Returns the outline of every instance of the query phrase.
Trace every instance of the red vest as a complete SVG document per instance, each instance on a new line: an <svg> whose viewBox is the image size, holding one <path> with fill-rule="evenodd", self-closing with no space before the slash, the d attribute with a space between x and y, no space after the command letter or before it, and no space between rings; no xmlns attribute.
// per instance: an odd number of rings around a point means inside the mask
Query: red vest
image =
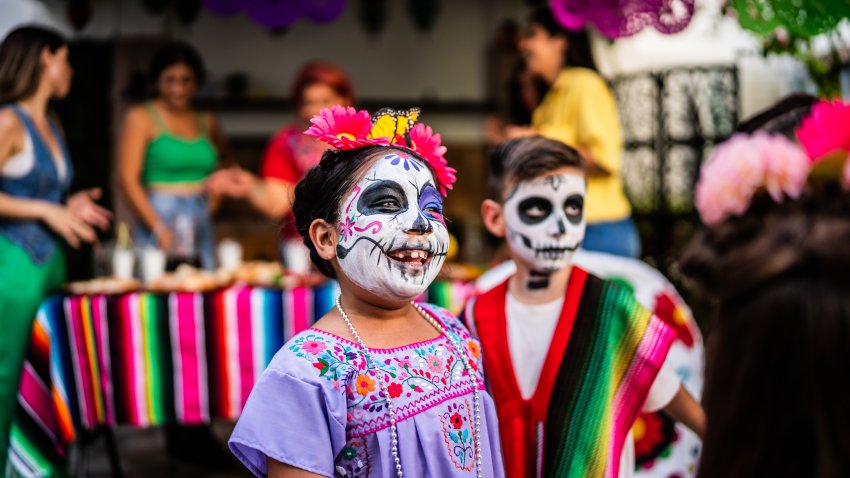
<svg viewBox="0 0 850 478"><path fill-rule="evenodd" d="M508 292L508 281L477 297L472 312L474 323L483 349L485 370L490 390L496 405L505 465L506 476L512 478L531 478L541 476L543 459L543 430L552 390L569 341L587 275L586 271L577 267L573 267L568 283L562 311L549 347L539 381L533 396L527 400L523 398L516 377L510 354L507 330L506 299Z"/></svg>

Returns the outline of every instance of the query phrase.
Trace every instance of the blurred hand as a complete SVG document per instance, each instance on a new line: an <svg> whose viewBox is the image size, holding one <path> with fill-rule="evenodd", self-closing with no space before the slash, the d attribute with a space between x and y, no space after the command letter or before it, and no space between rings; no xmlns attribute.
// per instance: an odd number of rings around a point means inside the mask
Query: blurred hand
<svg viewBox="0 0 850 478"><path fill-rule="evenodd" d="M91 226L95 226L102 230L106 230L109 226L112 214L107 209L103 208L96 203L102 196L102 192L100 188L91 189L80 191L70 196L67 203L68 210L79 220Z"/></svg>
<svg viewBox="0 0 850 478"><path fill-rule="evenodd" d="M513 139L533 136L537 134L537 133L533 128L526 126L508 125L505 129L505 133L506 139Z"/></svg>
<svg viewBox="0 0 850 478"><path fill-rule="evenodd" d="M236 198L248 198L257 186L260 180L252 174L240 168L231 168L218 171L212 174L206 181L206 188L211 194L228 196Z"/></svg>
<svg viewBox="0 0 850 478"><path fill-rule="evenodd" d="M72 248L76 249L80 247L81 242L92 243L97 242L97 237L94 229L70 210L70 208L62 205L47 203L45 207L42 219L47 226L63 238Z"/></svg>
<svg viewBox="0 0 850 478"><path fill-rule="evenodd" d="M154 230L158 248L163 251L167 253L171 251L174 244L174 238L173 234L170 229L163 225L161 225Z"/></svg>

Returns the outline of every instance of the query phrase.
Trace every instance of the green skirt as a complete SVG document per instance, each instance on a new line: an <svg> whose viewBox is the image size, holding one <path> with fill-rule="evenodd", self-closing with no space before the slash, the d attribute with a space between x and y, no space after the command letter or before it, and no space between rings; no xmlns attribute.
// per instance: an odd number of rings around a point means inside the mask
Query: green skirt
<svg viewBox="0 0 850 478"><path fill-rule="evenodd" d="M61 244L56 248L56 252L46 264L36 265L22 248L0 235L0 473L6 469L10 429L17 406L17 395L22 367L37 310L44 298L61 287L65 278L65 262Z"/></svg>

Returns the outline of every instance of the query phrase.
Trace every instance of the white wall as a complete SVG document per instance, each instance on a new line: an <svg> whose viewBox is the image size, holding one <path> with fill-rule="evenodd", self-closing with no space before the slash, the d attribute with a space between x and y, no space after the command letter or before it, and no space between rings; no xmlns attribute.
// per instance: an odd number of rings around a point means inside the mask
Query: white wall
<svg viewBox="0 0 850 478"><path fill-rule="evenodd" d="M301 21L283 35L270 35L243 15L220 17L205 11L194 25L187 29L176 27L143 11L138 0L93 0L95 15L90 24L79 35L85 37L152 36L164 33L193 42L201 51L209 68L214 85L229 73L242 70L250 75L254 93L285 97L293 75L304 61L320 58L338 63L352 75L360 98L375 99L397 99L482 100L486 97L485 49L496 26L506 17L523 20L525 9L522 0L445 0L435 30L425 35L415 31L405 9L406 2L391 0L388 22L383 32L375 37L368 36L358 22L356 9L359 1L351 0L341 18L327 26ZM681 33L671 36L662 35L651 29L613 44L600 38L594 45L602 71L609 75L699 64L737 64L740 69L742 118L765 107L800 84L801 69L795 62L785 59L764 60L757 53L757 40L739 28L735 19L718 16L719 0L701 0L693 22ZM62 26L67 2L63 0L0 0L0 36L19 18L23 21L39 19ZM287 119L285 115L232 113L223 117L224 127L233 133L269 133ZM479 115L472 114L451 118L429 117L429 122L455 140L476 141L483 136Z"/></svg>

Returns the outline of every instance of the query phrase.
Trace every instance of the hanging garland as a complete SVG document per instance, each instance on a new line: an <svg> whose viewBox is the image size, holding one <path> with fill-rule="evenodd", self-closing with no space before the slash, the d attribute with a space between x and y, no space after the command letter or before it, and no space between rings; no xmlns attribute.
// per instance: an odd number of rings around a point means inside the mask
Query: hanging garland
<svg viewBox="0 0 850 478"><path fill-rule="evenodd" d="M592 24L604 36L613 39L631 36L650 26L661 33L670 34L680 32L691 22L695 9L695 0L550 0L549 4L556 19L568 30L578 30Z"/></svg>
<svg viewBox="0 0 850 478"><path fill-rule="evenodd" d="M315 23L326 23L336 20L342 13L346 4L346 0L203 0L203 5L210 11L219 15L227 16L242 12L246 13L252 21L269 30L287 29L303 17Z"/></svg>

